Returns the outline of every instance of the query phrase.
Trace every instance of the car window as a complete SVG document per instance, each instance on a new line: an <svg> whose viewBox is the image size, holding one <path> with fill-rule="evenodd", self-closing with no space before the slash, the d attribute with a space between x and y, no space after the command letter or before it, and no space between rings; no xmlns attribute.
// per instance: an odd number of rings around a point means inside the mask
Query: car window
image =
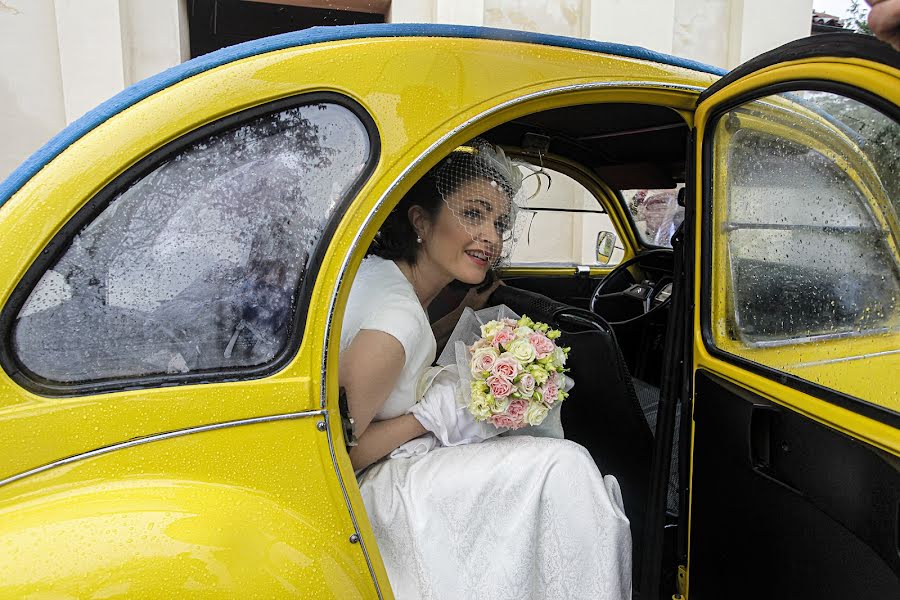
<svg viewBox="0 0 900 600"><path fill-rule="evenodd" d="M605 210L592 193L576 180L560 172L545 167L540 174L521 166L524 177L522 206L517 215L514 240L510 260L511 266L613 266L621 261L623 253L621 238ZM598 241L601 251L598 257Z"/></svg>
<svg viewBox="0 0 900 600"><path fill-rule="evenodd" d="M685 186L679 183L676 188L668 189L642 189L620 190L635 224L635 230L643 243L653 246L672 248L671 237L684 219L684 207L678 204L678 193Z"/></svg>
<svg viewBox="0 0 900 600"><path fill-rule="evenodd" d="M726 112L717 122L714 135L714 186L713 272L723 285L713 284L713 331L717 346L850 395L900 409L900 398L877 391L886 387L876 382L864 383L856 369L869 364L869 378L894 368L900 323L900 265L898 251L898 155L900 128L897 122L858 100L826 92L795 92L788 95L766 97Z"/></svg>
<svg viewBox="0 0 900 600"><path fill-rule="evenodd" d="M263 365L285 348L293 325L298 291L327 223L364 170L372 148L365 126L349 108L328 102L293 107L263 115L198 140L165 159L115 197L93 220L77 232L59 259L41 277L14 321L13 350L19 362L36 377L55 382L76 383L164 374L178 374Z"/></svg>

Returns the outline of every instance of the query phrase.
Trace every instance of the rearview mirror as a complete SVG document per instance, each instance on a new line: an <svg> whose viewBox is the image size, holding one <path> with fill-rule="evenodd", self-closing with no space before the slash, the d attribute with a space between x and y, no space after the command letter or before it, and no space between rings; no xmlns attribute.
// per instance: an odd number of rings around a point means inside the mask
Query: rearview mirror
<svg viewBox="0 0 900 600"><path fill-rule="evenodd" d="M615 247L616 236L613 232L607 231L598 232L596 244L596 259L598 263L605 265L609 263Z"/></svg>

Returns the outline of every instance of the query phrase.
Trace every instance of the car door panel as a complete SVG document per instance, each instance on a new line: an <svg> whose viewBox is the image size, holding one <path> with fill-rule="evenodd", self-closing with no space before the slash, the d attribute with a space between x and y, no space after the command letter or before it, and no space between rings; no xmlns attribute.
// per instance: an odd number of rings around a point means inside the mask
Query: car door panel
<svg viewBox="0 0 900 600"><path fill-rule="evenodd" d="M3 371L0 375L0 437L1 597L70 592L74 597L120 593L141 596L199 595L347 597L380 597L378 580L387 581L379 560L373 560L359 537L372 538L366 521L357 521L336 461L333 437L342 445L342 426L327 419L310 365L321 336L301 341L308 322L318 322L312 289L334 227L375 168L379 157L378 132L366 109L346 96L310 89L310 82L254 82L255 70L285 60L284 53L222 68L235 76L233 93L219 95L221 71L177 82L129 108L122 98L73 126L69 146L20 187L0 209L0 250L7 256L0 288L3 305ZM238 325L274 304L239 300L253 278L244 270L251 247L268 260L283 254L284 227L292 224L303 247L289 253L296 278L278 285L299 299L289 305L291 340L268 359L241 361L261 329ZM136 247L145 247L148 261L133 260L105 273L140 273L115 289L91 274L83 282L107 297L95 305L115 326L107 328L72 319L89 310L59 291L90 269L79 268L100 256L116 265ZM132 244L138 231L152 231L156 215L187 213L164 243ZM138 212L119 201L143 187L160 192ZM208 282L226 275L238 313L220 310L229 296L210 289ZM15 332L24 324L33 330L28 343L41 351L22 358ZM278 206L297 213L253 234ZM118 218L124 227L86 235L92 225ZM253 153L269 144L282 145L269 162ZM51 295L30 295L50 273ZM333 166L341 171L328 179L309 174ZM166 182L165 170L186 169L179 180ZM154 269L153 260L183 262L174 268ZM59 306L56 321L35 319ZM178 351L157 357L171 338ZM334 120L336 106L357 116ZM225 145L220 156L209 156L218 139ZM163 327L159 338L135 339ZM141 310L117 308L135 302L146 304ZM191 282L167 295L172 282ZM74 261L66 253L90 248ZM60 259L77 268L55 269ZM205 181L207 193L190 191ZM133 103L137 90L122 95ZM279 182L292 181L280 195ZM258 121L258 135L247 128Z"/></svg>
<svg viewBox="0 0 900 600"><path fill-rule="evenodd" d="M701 236L697 239L692 394L692 438L687 592L690 598L809 598L884 598L900 596L900 552L897 533L900 516L900 417L892 403L895 396L896 332L890 326L893 307L878 308L881 295L889 296L896 274L896 232L891 223L889 168L877 162L876 146L831 114L858 105L896 128L900 61L876 42L844 36L831 45L812 39L791 43L735 70L701 96L697 112L697 222ZM867 302L878 305L868 321Z"/></svg>
<svg viewBox="0 0 900 600"><path fill-rule="evenodd" d="M900 596L900 557L897 546L898 509L900 505L900 460L763 398L705 371L697 371L695 383L694 415L693 480L703 484L693 486L691 502L690 598L718 598L726 589L730 598L887 598Z"/></svg>

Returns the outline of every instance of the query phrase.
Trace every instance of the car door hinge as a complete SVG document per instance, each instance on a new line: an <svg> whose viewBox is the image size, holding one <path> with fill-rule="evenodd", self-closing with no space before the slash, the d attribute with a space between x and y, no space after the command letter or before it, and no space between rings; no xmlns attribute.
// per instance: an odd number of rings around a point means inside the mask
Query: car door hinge
<svg viewBox="0 0 900 600"><path fill-rule="evenodd" d="M679 565L677 570L676 583L677 593L672 596L672 600L684 600L686 591L686 581L687 571L685 565Z"/></svg>
<svg viewBox="0 0 900 600"><path fill-rule="evenodd" d="M352 417L350 417L348 403L345 389L340 386L339 391L338 403L344 436L345 444L348 448L358 445L358 439L355 433L355 423Z"/></svg>

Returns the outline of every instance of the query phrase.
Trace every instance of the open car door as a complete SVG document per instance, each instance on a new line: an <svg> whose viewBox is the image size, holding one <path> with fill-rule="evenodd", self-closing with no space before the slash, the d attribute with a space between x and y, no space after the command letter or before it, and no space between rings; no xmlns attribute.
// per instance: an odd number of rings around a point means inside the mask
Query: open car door
<svg viewBox="0 0 900 600"><path fill-rule="evenodd" d="M687 595L692 600L715 598L900 598L900 266L898 214L900 192L900 54L870 37L840 34L799 40L756 58L724 77L701 96L696 114L695 146L696 212L692 386L685 395L692 419Z"/></svg>

